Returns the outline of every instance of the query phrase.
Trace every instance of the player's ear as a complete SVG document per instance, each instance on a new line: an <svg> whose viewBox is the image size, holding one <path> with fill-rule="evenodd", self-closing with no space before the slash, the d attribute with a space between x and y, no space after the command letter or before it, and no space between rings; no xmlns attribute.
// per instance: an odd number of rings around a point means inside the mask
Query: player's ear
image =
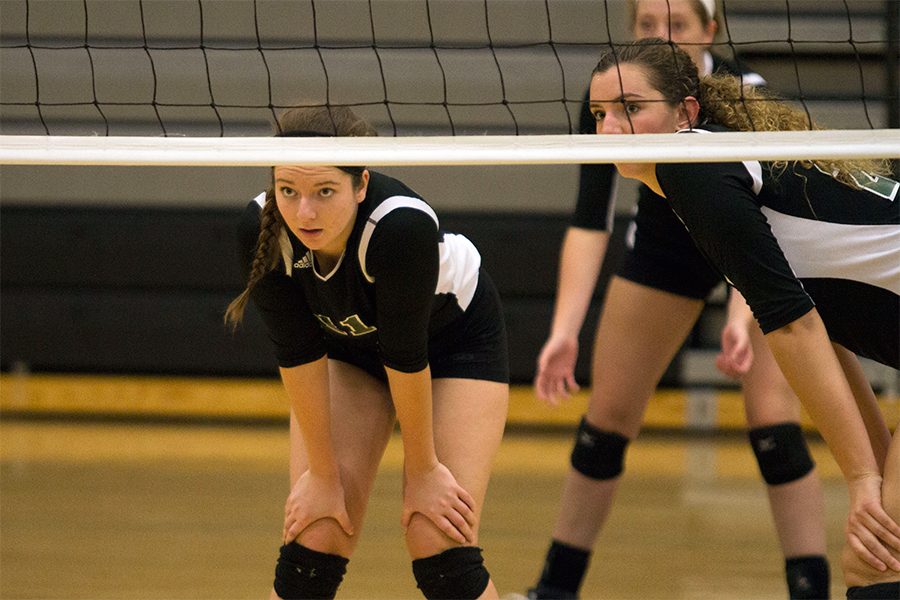
<svg viewBox="0 0 900 600"><path fill-rule="evenodd" d="M359 187L355 191L356 199L357 203L361 203L365 199L367 191L367 187L370 179L370 174L368 169L364 169L360 176L360 183Z"/></svg>
<svg viewBox="0 0 900 600"><path fill-rule="evenodd" d="M679 111L679 122L678 124L681 129L689 129L697 124L700 112L700 105L696 98L692 96L687 96L682 102Z"/></svg>

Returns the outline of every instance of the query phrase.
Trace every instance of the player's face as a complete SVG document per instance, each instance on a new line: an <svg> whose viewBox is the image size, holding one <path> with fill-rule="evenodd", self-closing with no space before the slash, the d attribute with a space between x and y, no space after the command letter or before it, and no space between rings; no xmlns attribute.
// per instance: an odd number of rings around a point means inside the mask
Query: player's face
<svg viewBox="0 0 900 600"><path fill-rule="evenodd" d="M353 227L359 204L365 197L369 175L367 170L363 172L361 185L355 189L351 174L334 167L312 166L276 166L274 170L275 197L279 211L288 227L306 247L325 257L337 258L343 253Z"/></svg>
<svg viewBox="0 0 900 600"><path fill-rule="evenodd" d="M657 89L650 84L642 67L628 63L624 63L593 76L590 87L590 109L596 120L596 130L598 134L646 134L673 133L689 125L683 110L672 106ZM646 177L655 171L654 165L649 163L615 163L621 175L646 182Z"/></svg>
<svg viewBox="0 0 900 600"><path fill-rule="evenodd" d="M717 26L714 20L710 20L705 28L699 16L695 11L693 0L638 0L636 3L633 35L636 39L656 37L675 42L691 57L695 64L702 65L702 55L713 42Z"/></svg>

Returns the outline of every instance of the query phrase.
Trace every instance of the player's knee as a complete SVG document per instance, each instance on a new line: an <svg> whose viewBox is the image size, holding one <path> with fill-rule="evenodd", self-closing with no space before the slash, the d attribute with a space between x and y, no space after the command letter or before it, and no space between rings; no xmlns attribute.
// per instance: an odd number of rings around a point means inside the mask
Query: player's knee
<svg viewBox="0 0 900 600"><path fill-rule="evenodd" d="M280 554L276 567L274 586L276 594L283 599L329 599L334 598L345 573L348 559L339 555L320 552L310 549L295 542L281 546Z"/></svg>
<svg viewBox="0 0 900 600"><path fill-rule="evenodd" d="M795 481L810 473L815 466L798 423L782 423L770 426L754 428L749 431L749 438L762 475L768 485L777 485Z"/></svg>
<svg viewBox="0 0 900 600"><path fill-rule="evenodd" d="M317 520L304 529L296 541L306 547L321 552L330 554L349 555L353 548L353 541L334 519L327 518Z"/></svg>
<svg viewBox="0 0 900 600"><path fill-rule="evenodd" d="M628 438L617 433L601 430L589 424L583 417L576 434L576 439L571 456L571 465L578 472L592 479L605 480L616 478L621 474L624 468L624 459L625 451L629 442Z"/></svg>
<svg viewBox="0 0 900 600"><path fill-rule="evenodd" d="M414 513L411 518L406 528L405 537L407 547L410 554L414 557L430 556L442 552L455 543L427 517L419 513Z"/></svg>
<svg viewBox="0 0 900 600"><path fill-rule="evenodd" d="M427 600L460 599L476 599L484 592L490 581L490 576L483 563L482 550L476 547L466 546L452 548L435 555L413 560L412 565L413 572L417 585Z"/></svg>

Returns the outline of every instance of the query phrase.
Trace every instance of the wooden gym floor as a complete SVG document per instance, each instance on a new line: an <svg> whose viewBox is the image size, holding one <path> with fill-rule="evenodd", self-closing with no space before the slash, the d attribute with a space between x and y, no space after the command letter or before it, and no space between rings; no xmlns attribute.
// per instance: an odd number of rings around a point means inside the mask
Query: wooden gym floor
<svg viewBox="0 0 900 600"><path fill-rule="evenodd" d="M271 581L287 484L286 414L278 382L266 381L49 376L19 374L0 378L0 599L229 599L266 597ZM626 474L609 521L598 542L583 591L584 598L749 599L787 598L781 560L763 486L741 431L740 398L734 393L707 394L698 413L690 393L664 392L650 404L647 428L628 453ZM570 447L570 432L583 406L584 396L552 415L539 406L528 388L513 390L509 429L498 455L483 519L481 546L500 594L525 591L536 579L549 538ZM357 554L352 558L339 598L418 598L399 528L401 447L395 436L384 459ZM847 500L842 479L826 448L813 433L809 440L824 483L834 598L845 594L837 565ZM884 409L896 425L896 402L885 401ZM699 415L716 433L687 422Z"/></svg>

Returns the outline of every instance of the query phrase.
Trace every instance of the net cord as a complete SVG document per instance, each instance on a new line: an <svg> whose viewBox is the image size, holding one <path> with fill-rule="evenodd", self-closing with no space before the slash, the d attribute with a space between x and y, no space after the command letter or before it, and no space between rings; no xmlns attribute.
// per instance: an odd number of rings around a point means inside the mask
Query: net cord
<svg viewBox="0 0 900 600"><path fill-rule="evenodd" d="M192 166L249 167L283 164L325 165L412 166L563 164L626 162L647 163L721 162L874 158L900 158L900 129L846 130L759 132L723 132L705 136L662 134L599 136L585 135L473 136L434 136L382 138L167 137L2 135L0 139L0 165Z"/></svg>

